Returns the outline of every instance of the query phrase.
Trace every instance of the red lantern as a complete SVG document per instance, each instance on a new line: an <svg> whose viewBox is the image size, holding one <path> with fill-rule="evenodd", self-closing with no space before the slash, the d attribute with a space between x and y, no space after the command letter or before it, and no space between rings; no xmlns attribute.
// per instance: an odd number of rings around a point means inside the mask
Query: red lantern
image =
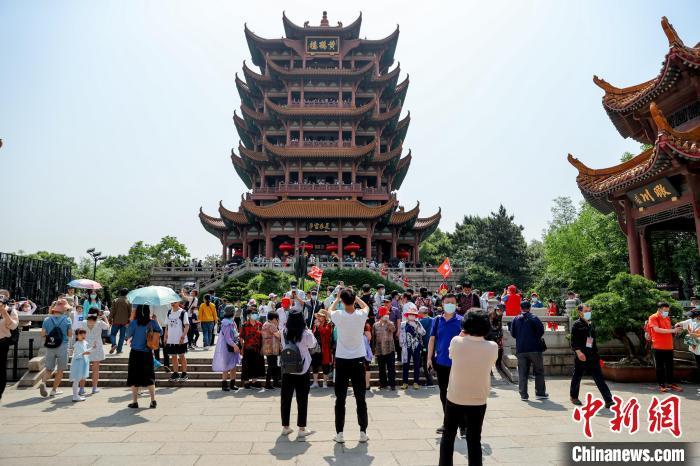
<svg viewBox="0 0 700 466"><path fill-rule="evenodd" d="M282 242L278 247L279 250L285 252L289 252L294 250L294 246L288 242Z"/></svg>
<svg viewBox="0 0 700 466"><path fill-rule="evenodd" d="M398 257L401 258L408 258L410 255L409 251L408 251L404 249L398 251Z"/></svg>
<svg viewBox="0 0 700 466"><path fill-rule="evenodd" d="M242 256L242 249L234 248L233 251L233 255L236 256Z"/></svg>
<svg viewBox="0 0 700 466"><path fill-rule="evenodd" d="M312 250L313 248L313 244L309 243L305 243L302 245L300 245L300 248L303 249L308 252Z"/></svg>
<svg viewBox="0 0 700 466"><path fill-rule="evenodd" d="M350 242L342 249L347 252L355 252L359 251L360 247L357 243L351 242Z"/></svg>
<svg viewBox="0 0 700 466"><path fill-rule="evenodd" d="M325 250L331 252L336 252L338 249L338 245L335 243L330 243L325 246Z"/></svg>

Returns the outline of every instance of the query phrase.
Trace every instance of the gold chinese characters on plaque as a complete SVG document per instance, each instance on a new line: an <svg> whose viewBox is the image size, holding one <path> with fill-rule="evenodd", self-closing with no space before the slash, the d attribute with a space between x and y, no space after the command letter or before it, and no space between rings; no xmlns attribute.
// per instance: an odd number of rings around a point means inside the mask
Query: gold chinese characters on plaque
<svg viewBox="0 0 700 466"><path fill-rule="evenodd" d="M312 55L321 55L319 54L335 55L339 53L340 43L339 37L335 36L307 36L305 39L305 45L306 53Z"/></svg>
<svg viewBox="0 0 700 466"><path fill-rule="evenodd" d="M332 227L332 223L330 222L308 222L306 226L306 230L309 231L331 231Z"/></svg>
<svg viewBox="0 0 700 466"><path fill-rule="evenodd" d="M674 187L665 177L661 179L630 192L626 195L634 202L636 206L641 208L646 207L663 202L677 199L679 195L678 191Z"/></svg>

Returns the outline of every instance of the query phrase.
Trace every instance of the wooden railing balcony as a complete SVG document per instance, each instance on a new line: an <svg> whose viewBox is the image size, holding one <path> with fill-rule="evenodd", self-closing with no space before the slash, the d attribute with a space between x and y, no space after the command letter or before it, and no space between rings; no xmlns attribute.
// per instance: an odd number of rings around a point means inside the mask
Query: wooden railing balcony
<svg viewBox="0 0 700 466"><path fill-rule="evenodd" d="M330 108L354 108L350 101L324 100L305 100L302 105L302 101L295 101L297 100L291 102L285 106L297 108L301 107Z"/></svg>
<svg viewBox="0 0 700 466"><path fill-rule="evenodd" d="M307 140L303 141L295 140L291 140L288 145L290 147L352 147L352 144L350 140L343 140L339 146L338 140Z"/></svg>
<svg viewBox="0 0 700 466"><path fill-rule="evenodd" d="M384 187L365 187L360 183L334 184L315 184L305 183L299 184L289 183L290 184L281 183L276 186L253 187L252 198L269 196L270 195L302 195L315 196L319 195L338 196L365 196L372 195L389 196L388 188Z"/></svg>

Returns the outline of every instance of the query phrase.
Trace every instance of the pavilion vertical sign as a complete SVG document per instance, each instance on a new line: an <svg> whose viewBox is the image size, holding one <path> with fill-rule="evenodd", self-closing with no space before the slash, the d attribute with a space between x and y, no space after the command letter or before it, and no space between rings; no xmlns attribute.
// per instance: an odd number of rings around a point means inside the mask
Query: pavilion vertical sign
<svg viewBox="0 0 700 466"><path fill-rule="evenodd" d="M306 36L305 41L305 45L306 53L312 55L336 55L339 53L340 43L340 38L337 36Z"/></svg>
<svg viewBox="0 0 700 466"><path fill-rule="evenodd" d="M638 208L645 208L665 201L678 199L679 194L678 192L667 178L663 178L637 189L631 191L627 193L628 198L632 200Z"/></svg>

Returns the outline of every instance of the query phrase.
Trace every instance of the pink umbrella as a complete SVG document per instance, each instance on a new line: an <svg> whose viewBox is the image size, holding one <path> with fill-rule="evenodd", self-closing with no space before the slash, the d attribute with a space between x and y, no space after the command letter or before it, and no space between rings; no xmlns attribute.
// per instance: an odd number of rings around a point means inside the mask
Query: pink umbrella
<svg viewBox="0 0 700 466"><path fill-rule="evenodd" d="M101 284L95 281L88 279L75 279L68 283L68 286L72 288L85 289L97 290L102 288Z"/></svg>

